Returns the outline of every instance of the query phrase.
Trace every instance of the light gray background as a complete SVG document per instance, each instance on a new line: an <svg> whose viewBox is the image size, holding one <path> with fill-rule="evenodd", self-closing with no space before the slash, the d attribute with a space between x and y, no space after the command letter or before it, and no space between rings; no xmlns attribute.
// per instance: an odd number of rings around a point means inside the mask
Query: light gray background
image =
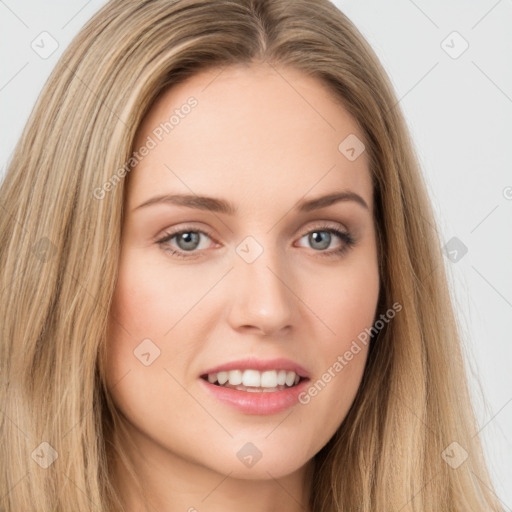
<svg viewBox="0 0 512 512"><path fill-rule="evenodd" d="M399 0L391 2L372 0L343 0L334 2L356 25L374 48L390 76L414 139L436 211L444 245L456 236L449 247L453 261L446 257L445 262L451 277L453 295L464 332L466 357L472 368L471 383L482 437L498 496L507 510L512 510L512 350L510 340L512 312L512 81L512 0L453 0L448 3L438 0ZM0 0L0 177L4 174L7 162L40 90L63 50L83 25L105 2L101 0L31 0ZM58 48L48 58L42 58L30 47L33 41L48 51L52 45L48 36L38 36L45 30L58 42ZM460 250L461 244L467 247L467 254Z"/></svg>

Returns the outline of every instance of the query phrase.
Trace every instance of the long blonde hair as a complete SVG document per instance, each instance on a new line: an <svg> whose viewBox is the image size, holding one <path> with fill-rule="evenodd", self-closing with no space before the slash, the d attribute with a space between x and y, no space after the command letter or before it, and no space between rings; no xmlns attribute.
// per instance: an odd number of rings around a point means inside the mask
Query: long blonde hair
<svg viewBox="0 0 512 512"><path fill-rule="evenodd" d="M63 54L45 86L16 148L0 191L0 318L0 392L2 411L0 418L0 511L120 511L110 464L113 457L126 457L112 441L118 420L103 377L108 315L116 282L123 210L124 178L101 194L95 192L121 170L130 157L136 131L158 94L200 70L242 63L265 62L273 66L291 66L323 81L361 126L371 164L382 289L379 312L398 301L404 310L372 341L361 387L345 420L325 447L316 455L310 506L313 512L351 511L501 511L489 480L470 403L458 332L451 304L434 219L409 134L392 87L373 50L350 21L328 0L111 0L87 23ZM455 454L461 463L456 467L448 461Z"/></svg>

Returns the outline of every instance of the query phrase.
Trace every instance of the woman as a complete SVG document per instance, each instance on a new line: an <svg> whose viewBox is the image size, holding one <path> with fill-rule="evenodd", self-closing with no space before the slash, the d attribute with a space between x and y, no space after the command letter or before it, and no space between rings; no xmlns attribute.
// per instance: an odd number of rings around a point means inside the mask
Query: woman
<svg viewBox="0 0 512 512"><path fill-rule="evenodd" d="M97 13L64 53L42 93L15 152L0 193L5 214L0 218L2 313L2 511L36 510L253 510L362 511L391 510L453 511L500 510L485 468L468 395L466 379L433 216L405 124L389 82L373 51L350 21L329 2L321 0L154 1L113 0Z"/></svg>

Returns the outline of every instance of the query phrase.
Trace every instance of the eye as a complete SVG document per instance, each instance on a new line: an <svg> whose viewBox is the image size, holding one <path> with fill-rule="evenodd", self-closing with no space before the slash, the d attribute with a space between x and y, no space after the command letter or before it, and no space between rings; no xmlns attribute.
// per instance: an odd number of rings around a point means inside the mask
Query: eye
<svg viewBox="0 0 512 512"><path fill-rule="evenodd" d="M204 249L208 247L200 247L201 238L212 238L207 232L194 228L185 228L171 233L166 233L164 237L156 242L162 247L163 250L171 253L171 254L180 258L186 258L195 257L195 255L191 255L185 254L196 251L198 249ZM174 249L169 243L175 238L178 250Z"/></svg>
<svg viewBox="0 0 512 512"><path fill-rule="evenodd" d="M203 244L203 248L200 243L206 239L212 240L212 236L208 232L190 227L186 227L179 230L165 234L165 236L156 242L161 246L163 250L179 258L194 258L198 256L196 253L208 248L209 244ZM327 225L317 227L304 235L300 239L306 238L316 252L325 257L334 257L342 254L355 244L355 241L349 233ZM333 236L341 241L338 247L330 251L325 251L331 244L333 240ZM174 240L176 245L170 243Z"/></svg>
<svg viewBox="0 0 512 512"><path fill-rule="evenodd" d="M306 234L301 239L306 238L314 250L321 253L322 256L329 257L339 256L348 250L355 244L355 240L349 233L333 227L324 225L317 227ZM333 235L341 241L341 245L333 250L329 251L325 251L331 244L333 240Z"/></svg>

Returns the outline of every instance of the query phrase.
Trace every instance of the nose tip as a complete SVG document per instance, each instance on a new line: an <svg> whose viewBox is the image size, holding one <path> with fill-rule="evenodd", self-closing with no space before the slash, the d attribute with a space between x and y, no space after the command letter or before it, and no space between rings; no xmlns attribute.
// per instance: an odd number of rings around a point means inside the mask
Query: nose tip
<svg viewBox="0 0 512 512"><path fill-rule="evenodd" d="M291 279L288 272L281 270L283 266L271 255L267 251L263 252L249 264L242 257L236 264L236 268L232 278L234 282L232 306L230 314L230 323L234 329L256 329L266 335L277 333L291 326L296 299L285 280ZM248 242L246 247L255 252Z"/></svg>

